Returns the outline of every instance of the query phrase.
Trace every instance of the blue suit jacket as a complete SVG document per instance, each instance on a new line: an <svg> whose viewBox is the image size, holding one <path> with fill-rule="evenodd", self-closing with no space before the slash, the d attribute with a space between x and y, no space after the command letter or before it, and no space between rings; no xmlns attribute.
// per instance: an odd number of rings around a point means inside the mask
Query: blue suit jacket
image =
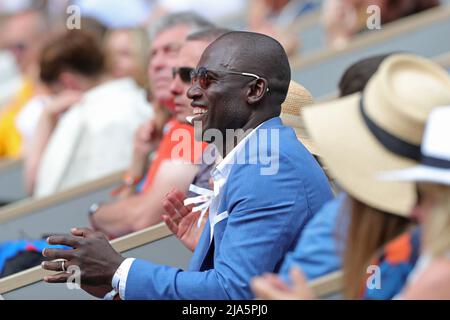
<svg viewBox="0 0 450 320"><path fill-rule="evenodd" d="M342 257L345 247L349 216L348 209L346 205L346 195L342 193L334 199L324 205L306 225L298 242L294 251L289 253L286 257L280 269L279 275L287 282L290 282L289 274L292 267L297 267L301 269L308 280L312 280L338 270L342 268Z"/></svg>
<svg viewBox="0 0 450 320"><path fill-rule="evenodd" d="M293 129L282 125L281 118L277 117L264 122L255 132L259 138L264 130L270 138L272 132L279 132L279 147L270 148L275 142L269 138L266 146L259 145L257 151L250 151L246 142L246 160L254 159L257 153L268 152L279 161L278 173L273 175L261 175L261 169L268 166L262 161L258 161L254 164L233 164L224 188L217 213L228 212L228 217L215 225L213 239L210 245L210 225L206 224L187 271L140 260L135 260L130 269L126 284L125 299L247 299L254 298L248 284L251 279L266 272L277 272L286 253L293 250L304 225L332 196L327 178L314 158L297 139Z"/></svg>

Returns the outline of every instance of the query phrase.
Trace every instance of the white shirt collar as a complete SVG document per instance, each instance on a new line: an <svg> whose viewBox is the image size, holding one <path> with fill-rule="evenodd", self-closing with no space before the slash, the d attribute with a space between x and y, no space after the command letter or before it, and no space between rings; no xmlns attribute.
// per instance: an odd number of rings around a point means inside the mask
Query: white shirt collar
<svg viewBox="0 0 450 320"><path fill-rule="evenodd" d="M218 164L213 170L211 174L214 182L221 180L227 181L232 165L234 164L238 154L243 148L247 142L265 122L263 122L255 128L242 139L223 159L219 154L216 161L220 161Z"/></svg>

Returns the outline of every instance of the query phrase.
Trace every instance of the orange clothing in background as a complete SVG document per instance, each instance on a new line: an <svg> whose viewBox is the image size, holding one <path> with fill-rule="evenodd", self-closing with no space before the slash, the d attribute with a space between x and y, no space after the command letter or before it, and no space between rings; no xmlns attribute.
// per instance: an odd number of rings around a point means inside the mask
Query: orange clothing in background
<svg viewBox="0 0 450 320"><path fill-rule="evenodd" d="M0 115L0 157L16 157L20 156L22 147L22 139L19 131L16 126L16 118L22 109L32 97L34 93L33 85L31 81L25 80L19 92L10 104L4 108Z"/></svg>
<svg viewBox="0 0 450 320"><path fill-rule="evenodd" d="M155 158L152 162L147 174L147 177L142 188L142 192L148 192L152 186L153 181L163 161L168 160L176 160L187 161L191 163L194 163L200 159L201 155L208 144L207 143L195 141L194 134L194 127L188 124L182 123L176 120L170 120L165 127L166 131L161 141ZM182 150L185 152L177 152L183 149L183 145L189 148L189 150Z"/></svg>

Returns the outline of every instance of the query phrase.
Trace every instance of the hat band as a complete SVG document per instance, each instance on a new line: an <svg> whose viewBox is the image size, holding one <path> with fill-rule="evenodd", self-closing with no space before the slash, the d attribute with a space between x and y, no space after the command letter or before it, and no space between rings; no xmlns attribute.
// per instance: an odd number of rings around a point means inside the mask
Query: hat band
<svg viewBox="0 0 450 320"><path fill-rule="evenodd" d="M421 163L424 165L438 168L445 169L450 169L450 160L443 159L422 155L422 158Z"/></svg>
<svg viewBox="0 0 450 320"><path fill-rule="evenodd" d="M365 106L363 96L362 96L360 100L360 110L364 120L367 126L371 132L380 143L387 149L391 152L397 155L411 159L417 161L421 161L421 149L420 145L415 145L401 139L397 137L386 131L375 123L368 115L365 110Z"/></svg>

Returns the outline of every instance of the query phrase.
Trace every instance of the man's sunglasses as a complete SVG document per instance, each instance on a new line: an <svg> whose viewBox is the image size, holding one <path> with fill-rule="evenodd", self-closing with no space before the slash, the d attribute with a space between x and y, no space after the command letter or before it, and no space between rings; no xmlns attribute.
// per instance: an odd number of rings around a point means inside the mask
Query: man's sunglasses
<svg viewBox="0 0 450 320"><path fill-rule="evenodd" d="M213 79L215 78L214 75L228 74L244 76L248 77L252 77L256 79L261 79L261 77L255 74L251 73L244 72L226 71L220 71L210 70L204 67L201 67L197 69L193 69L190 73L190 79L193 86L197 81L201 88L205 90L209 87Z"/></svg>
<svg viewBox="0 0 450 320"><path fill-rule="evenodd" d="M172 71L172 75L174 80L178 74L179 75L182 82L186 84L191 84L191 73L194 69L195 68L185 67L182 67L178 68L173 68Z"/></svg>

